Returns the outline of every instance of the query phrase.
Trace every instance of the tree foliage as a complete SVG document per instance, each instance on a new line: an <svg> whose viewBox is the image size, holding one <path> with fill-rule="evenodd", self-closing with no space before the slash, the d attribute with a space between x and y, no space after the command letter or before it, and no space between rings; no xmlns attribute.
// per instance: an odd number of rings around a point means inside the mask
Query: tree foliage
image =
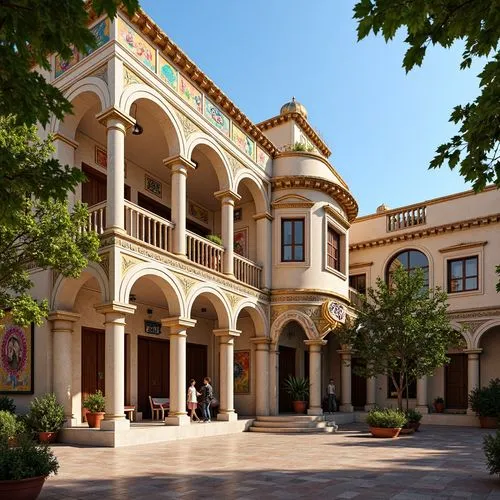
<svg viewBox="0 0 500 500"><path fill-rule="evenodd" d="M0 117L0 234L0 318L6 309L10 309L15 320L23 325L33 321L39 324L47 312L47 301L38 302L28 293L32 286L29 270L33 268L53 268L66 276L77 277L87 265L89 260L98 260L97 251L100 242L96 234L82 231L87 218L87 209L79 203L69 213L65 190L72 187L80 178L72 168L59 169L56 161L51 158L53 148L50 139L43 141L37 138L36 126L16 125L14 117Z"/></svg>
<svg viewBox="0 0 500 500"><path fill-rule="evenodd" d="M378 277L376 288L368 288L366 296L361 296L361 303L357 319L353 322L335 331L341 343L350 346L359 357L366 363L365 367L356 369L361 376L370 377L381 375L386 375L392 379L398 395L398 407L402 409L403 394L409 383L425 375L432 375L436 369L446 364L449 360L446 355L448 348L459 344L462 338L460 333L452 329L447 314L447 295L438 289L428 290L424 285L424 274L420 269L410 273L399 267L392 276L389 284Z"/></svg>
<svg viewBox="0 0 500 500"><path fill-rule="evenodd" d="M480 94L473 102L456 106L451 113L450 121L459 125L459 132L446 143L439 146L429 167L436 168L447 163L452 170L459 165L460 175L472 183L476 191L483 189L487 184L493 182L500 188L500 55L498 48L500 33L500 0L420 0L416 1L372 0L359 0L354 9L354 18L358 20L358 40L364 39L371 32L382 35L389 42L400 28L406 28L407 34L405 41L409 46L403 60L403 66L407 72L416 66L421 66L429 45L438 45L449 49L457 40L463 40L465 44L460 69L468 69L475 58L487 58L485 65L479 76Z"/></svg>

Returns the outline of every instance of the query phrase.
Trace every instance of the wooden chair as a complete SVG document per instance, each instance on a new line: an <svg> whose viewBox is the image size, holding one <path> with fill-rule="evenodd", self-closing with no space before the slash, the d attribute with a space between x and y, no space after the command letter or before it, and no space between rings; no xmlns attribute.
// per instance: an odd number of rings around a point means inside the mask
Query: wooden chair
<svg viewBox="0 0 500 500"><path fill-rule="evenodd" d="M149 396L149 398L151 409L152 419L154 420L159 419L164 420L165 416L165 410L169 411L169 398L158 398Z"/></svg>

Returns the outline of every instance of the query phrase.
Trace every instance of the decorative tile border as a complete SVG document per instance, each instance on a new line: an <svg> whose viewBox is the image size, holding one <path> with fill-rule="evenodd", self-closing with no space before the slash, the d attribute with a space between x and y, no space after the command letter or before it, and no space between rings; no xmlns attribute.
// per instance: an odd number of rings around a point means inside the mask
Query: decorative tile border
<svg viewBox="0 0 500 500"><path fill-rule="evenodd" d="M159 181L145 174L145 190L151 193L160 198L162 198L162 183Z"/></svg>
<svg viewBox="0 0 500 500"><path fill-rule="evenodd" d="M208 224L209 220L209 214L208 210L201 206L191 201L188 201L188 214L192 217L204 223L204 224Z"/></svg>
<svg viewBox="0 0 500 500"><path fill-rule="evenodd" d="M131 53L144 65L152 71L156 73L156 49L148 43L130 26L119 17L117 17L117 32L118 42Z"/></svg>

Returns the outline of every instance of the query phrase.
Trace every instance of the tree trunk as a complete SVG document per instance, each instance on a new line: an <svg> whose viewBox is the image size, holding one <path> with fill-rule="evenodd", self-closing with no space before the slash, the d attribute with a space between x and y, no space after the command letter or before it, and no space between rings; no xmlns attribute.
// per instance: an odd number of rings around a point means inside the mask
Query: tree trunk
<svg viewBox="0 0 500 500"><path fill-rule="evenodd" d="M400 386L398 389L397 387L397 389L398 409L401 410L403 409L403 388L402 390Z"/></svg>

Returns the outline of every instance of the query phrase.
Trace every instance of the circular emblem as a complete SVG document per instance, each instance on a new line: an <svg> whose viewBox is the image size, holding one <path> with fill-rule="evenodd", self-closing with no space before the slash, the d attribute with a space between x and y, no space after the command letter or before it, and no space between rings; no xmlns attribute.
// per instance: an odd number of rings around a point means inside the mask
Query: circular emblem
<svg viewBox="0 0 500 500"><path fill-rule="evenodd" d="M25 368L27 357L27 343L25 333L23 329L17 326L7 326L1 347L1 361L3 369L11 376L15 376Z"/></svg>
<svg viewBox="0 0 500 500"><path fill-rule="evenodd" d="M346 309L344 305L335 301L326 301L323 305L323 315L328 322L333 323L345 323L346 317Z"/></svg>

